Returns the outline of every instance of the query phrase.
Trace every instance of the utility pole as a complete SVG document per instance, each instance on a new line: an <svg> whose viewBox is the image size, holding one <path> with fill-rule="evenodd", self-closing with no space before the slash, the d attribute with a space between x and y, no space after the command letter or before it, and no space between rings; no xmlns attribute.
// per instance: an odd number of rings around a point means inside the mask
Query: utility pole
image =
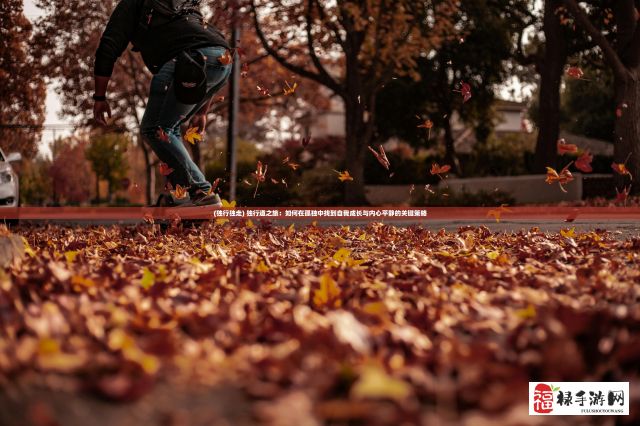
<svg viewBox="0 0 640 426"><path fill-rule="evenodd" d="M230 191L229 196L229 201L234 201L236 198L237 176L236 146L238 131L238 121L240 97L239 85L240 83L240 59L237 49L239 42L241 31L238 19L238 5L236 0L233 5L232 15L231 19L232 33L231 47L234 53L234 57L232 73L230 79L230 93L228 117L229 117L227 141L227 169L229 176Z"/></svg>

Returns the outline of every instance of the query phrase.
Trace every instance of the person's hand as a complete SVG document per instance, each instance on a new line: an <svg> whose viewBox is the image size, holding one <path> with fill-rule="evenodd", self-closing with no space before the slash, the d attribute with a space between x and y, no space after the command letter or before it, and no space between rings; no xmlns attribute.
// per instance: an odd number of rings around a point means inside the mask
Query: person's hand
<svg viewBox="0 0 640 426"><path fill-rule="evenodd" d="M105 116L105 112L110 119L111 117L111 109L106 101L95 101L93 111L96 122L105 126L107 125Z"/></svg>
<svg viewBox="0 0 640 426"><path fill-rule="evenodd" d="M202 134L204 133L206 126L207 118L206 114L195 114L190 120L189 127L192 128L194 127L197 128L199 133Z"/></svg>

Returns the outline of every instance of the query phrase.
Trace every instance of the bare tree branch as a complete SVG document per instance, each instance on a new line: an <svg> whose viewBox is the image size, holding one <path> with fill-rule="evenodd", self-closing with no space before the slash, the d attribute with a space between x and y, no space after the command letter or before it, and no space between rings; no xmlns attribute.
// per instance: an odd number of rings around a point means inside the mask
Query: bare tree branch
<svg viewBox="0 0 640 426"><path fill-rule="evenodd" d="M320 75L328 81L332 81L332 85L339 86L339 84L327 71L323 64L322 64L315 51L312 32L313 20L312 16L314 0L308 0L308 7L306 13L306 23L307 45L311 59L315 67Z"/></svg>
<svg viewBox="0 0 640 426"><path fill-rule="evenodd" d="M608 62L617 78L624 79L627 73L625 66L612 46L602 33L594 26L584 11L575 0L561 0L574 17L579 24L602 50L606 61Z"/></svg>
<svg viewBox="0 0 640 426"><path fill-rule="evenodd" d="M339 28L332 22L328 18L323 6L318 0L314 1L318 9L320 18L322 22L326 22L327 27L332 31L337 42L344 50L345 47L345 41L340 34Z"/></svg>
<svg viewBox="0 0 640 426"><path fill-rule="evenodd" d="M336 85L334 79L325 79L322 75L310 71L303 67L291 63L279 54L277 50L272 47L266 37L259 21L257 11L254 0L251 0L251 7L254 20L254 27L263 47L276 61L289 70L303 77L317 82L331 89L336 93L344 93L344 88L340 85Z"/></svg>

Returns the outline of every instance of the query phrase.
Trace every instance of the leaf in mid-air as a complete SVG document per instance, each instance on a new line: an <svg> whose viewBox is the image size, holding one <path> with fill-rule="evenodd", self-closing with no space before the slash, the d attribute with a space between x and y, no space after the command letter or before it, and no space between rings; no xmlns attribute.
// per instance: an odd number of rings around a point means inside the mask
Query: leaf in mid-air
<svg viewBox="0 0 640 426"><path fill-rule="evenodd" d="M341 172L336 170L334 170L339 176L338 175L339 180L343 182L347 181L351 181L355 180L350 176L349 171L345 171Z"/></svg>
<svg viewBox="0 0 640 426"><path fill-rule="evenodd" d="M546 167L547 171L546 183L551 184L555 182L558 182L562 191L566 193L567 192L562 185L574 180L574 178L568 168L572 163L568 163L570 164L566 166L559 173L554 169L550 167Z"/></svg>
<svg viewBox="0 0 640 426"><path fill-rule="evenodd" d="M159 127L156 133L156 135L161 141L165 142L169 142L169 137L167 133L165 132L163 128Z"/></svg>
<svg viewBox="0 0 640 426"><path fill-rule="evenodd" d="M223 65L228 65L232 63L233 61L233 56L230 50L226 50L224 54L222 56L218 57L218 61Z"/></svg>
<svg viewBox="0 0 640 426"><path fill-rule="evenodd" d="M198 132L198 128L196 127L192 127L194 128L189 128L184 136L185 141L193 145L195 145L196 141L202 141L202 135Z"/></svg>
<svg viewBox="0 0 640 426"><path fill-rule="evenodd" d="M463 103L466 103L472 96L471 90L471 86L467 83L463 82L462 81L460 85L461 87L460 91L463 96Z"/></svg>
<svg viewBox="0 0 640 426"><path fill-rule="evenodd" d="M448 165L439 166L439 164L434 162L430 170L431 175L438 175L446 173L450 171L452 166Z"/></svg>
<svg viewBox="0 0 640 426"><path fill-rule="evenodd" d="M617 163L613 162L611 166L613 170L617 173L621 175L628 175L632 181L632 176L630 172L626 167L627 166L623 163Z"/></svg>
<svg viewBox="0 0 640 426"><path fill-rule="evenodd" d="M374 149L369 146L368 147L368 148L373 154L381 165L386 169L389 170L390 164L390 162L387 157L383 147L381 144L379 147L379 152L375 151Z"/></svg>
<svg viewBox="0 0 640 426"><path fill-rule="evenodd" d="M286 80L285 83L285 87L283 88L283 92L285 96L288 96L294 94L298 86L298 83L296 82L295 81L293 86L290 86L288 82Z"/></svg>
<svg viewBox="0 0 640 426"><path fill-rule="evenodd" d="M167 163L160 163L159 168L161 175L166 176L167 176L174 172L174 169L170 168Z"/></svg>
<svg viewBox="0 0 640 426"><path fill-rule="evenodd" d="M582 79L584 75L584 72L580 69L582 68L575 66L571 66L573 67L569 67L566 71L566 74L570 77L577 79Z"/></svg>
<svg viewBox="0 0 640 426"><path fill-rule="evenodd" d="M559 155L563 155L566 153L577 153L578 149L577 145L574 144L570 144L566 143L565 139L559 139L557 143L557 151Z"/></svg>
<svg viewBox="0 0 640 426"><path fill-rule="evenodd" d="M589 173L593 171L591 164L593 157L588 150L587 152L585 152L575 161L575 165L577 169L585 173Z"/></svg>
<svg viewBox="0 0 640 426"><path fill-rule="evenodd" d="M180 186L182 185L177 184L175 190L171 190L170 193L177 199L184 199L187 197L188 193L187 188Z"/></svg>

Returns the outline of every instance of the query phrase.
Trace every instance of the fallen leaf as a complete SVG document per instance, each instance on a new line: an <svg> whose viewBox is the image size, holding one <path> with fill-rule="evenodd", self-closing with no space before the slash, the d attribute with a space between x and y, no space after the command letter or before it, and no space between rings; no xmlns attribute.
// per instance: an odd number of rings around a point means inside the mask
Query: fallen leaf
<svg viewBox="0 0 640 426"><path fill-rule="evenodd" d="M340 289L337 284L328 273L324 273L320 278L320 284L318 289L313 292L313 302L315 307L332 307L336 308L341 306L342 303L339 297L341 293Z"/></svg>
<svg viewBox="0 0 640 426"><path fill-rule="evenodd" d="M358 399L389 399L399 401L404 400L412 394L412 387L406 382L389 376L385 370L378 366L368 366L363 368L358 380L353 386L351 390L351 396Z"/></svg>

